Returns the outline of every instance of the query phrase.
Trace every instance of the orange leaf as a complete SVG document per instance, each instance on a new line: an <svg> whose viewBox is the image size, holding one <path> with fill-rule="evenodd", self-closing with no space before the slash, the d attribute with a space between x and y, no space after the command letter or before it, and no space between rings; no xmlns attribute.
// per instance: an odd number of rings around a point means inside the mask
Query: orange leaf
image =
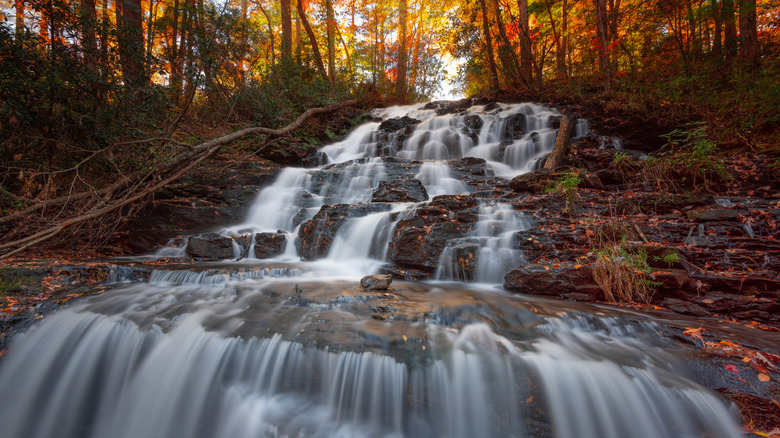
<svg viewBox="0 0 780 438"><path fill-rule="evenodd" d="M771 379L770 378L767 374L761 373L759 373L758 376L759 381L763 382L767 382Z"/></svg>

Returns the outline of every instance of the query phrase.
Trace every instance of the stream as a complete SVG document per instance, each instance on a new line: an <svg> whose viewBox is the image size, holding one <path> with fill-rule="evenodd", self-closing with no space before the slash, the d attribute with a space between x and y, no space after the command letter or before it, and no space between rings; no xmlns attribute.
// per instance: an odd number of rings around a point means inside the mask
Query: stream
<svg viewBox="0 0 780 438"><path fill-rule="evenodd" d="M669 322L635 311L506 293L501 287L505 273L525 262L524 254L514 245L515 233L534 226L533 219L491 195L495 183L533 169L554 146L557 111L528 103L475 106L453 115L432 104L374 110L375 121L362 125L343 140L320 149L320 167L285 169L259 194L242 224L226 224L216 232L222 236L257 235L280 243L272 255L256 236L246 249L235 239L230 260L154 266L147 282L122 281L121 275L101 294L78 301L50 315L17 336L0 364L0 436L5 438L398 437L582 437L586 438L663 437L743 437L740 419L728 402L709 388L691 349L674 336L685 322ZM443 235L430 255L409 254L401 230L434 204L467 200L472 204L449 214L458 219L447 226L427 225ZM360 277L406 267L428 269L429 281L395 280L388 291L361 289ZM151 255L123 262L187 255L187 240ZM587 121L579 120L574 137L588 135ZM464 171L463 163L482 163L484 172ZM383 185L394 181L409 191ZM464 269L464 253L473 258Z"/></svg>

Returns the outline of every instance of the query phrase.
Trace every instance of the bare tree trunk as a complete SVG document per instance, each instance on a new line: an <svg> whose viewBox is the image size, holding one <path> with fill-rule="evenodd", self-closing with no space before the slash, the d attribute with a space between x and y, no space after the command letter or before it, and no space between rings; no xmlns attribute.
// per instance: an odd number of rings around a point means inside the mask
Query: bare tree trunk
<svg viewBox="0 0 780 438"><path fill-rule="evenodd" d="M138 88L144 86L146 82L144 67L144 45L141 0L116 0L122 3L121 12L121 20L118 26L120 59L122 67L122 73L125 84L131 88Z"/></svg>
<svg viewBox="0 0 780 438"><path fill-rule="evenodd" d="M710 0L710 4L711 6L714 23L714 33L713 42L712 53L715 58L719 60L722 56L722 50L723 52L722 43L722 14L718 0Z"/></svg>
<svg viewBox="0 0 780 438"><path fill-rule="evenodd" d="M560 122L560 126L557 133L554 148L546 160L544 166L545 169L553 169L561 165L567 154L570 145L571 137L575 123L573 119L567 116L562 116Z"/></svg>
<svg viewBox="0 0 780 438"><path fill-rule="evenodd" d="M606 7L605 0L594 0L597 14L597 22L598 52L601 73L603 77L605 92L609 94L610 92L610 76L609 59L607 53L606 17Z"/></svg>
<svg viewBox="0 0 780 438"><path fill-rule="evenodd" d="M295 50L296 62L299 66L302 62L302 55L301 34L301 23L300 19L296 13L295 15Z"/></svg>
<svg viewBox="0 0 780 438"><path fill-rule="evenodd" d="M270 61L272 68L275 64L275 41L274 34L270 18L268 13L266 9L262 4L258 3L258 7L263 15L265 16L267 23L268 31L270 40L271 48L271 57Z"/></svg>
<svg viewBox="0 0 780 438"><path fill-rule="evenodd" d="M406 102L407 68L408 59L407 44L407 0L399 0L399 26L398 30L399 36L399 45L396 88L396 97L400 102Z"/></svg>
<svg viewBox="0 0 780 438"><path fill-rule="evenodd" d="M739 35L740 57L744 62L753 63L758 60L758 45L757 28L756 5L756 0L740 0L739 5Z"/></svg>
<svg viewBox="0 0 780 438"><path fill-rule="evenodd" d="M283 62L289 62L292 58L292 17L290 0L281 0L281 15L282 27L281 56Z"/></svg>
<svg viewBox="0 0 780 438"><path fill-rule="evenodd" d="M332 0L325 0L326 12L326 26L328 58L328 72L331 85L335 85L335 29L334 31L335 23L335 17L333 7Z"/></svg>
<svg viewBox="0 0 780 438"><path fill-rule="evenodd" d="M485 35L489 72L489 79L491 90L495 91L499 89L499 85L497 69L495 62L493 48L490 26L488 18L488 12L486 7L485 0L480 0L480 4L482 16L483 28L484 37Z"/></svg>
<svg viewBox="0 0 780 438"><path fill-rule="evenodd" d="M523 81L527 84L531 84L532 78L533 60L532 47L530 37L530 31L528 15L528 0L517 0L518 10L518 19L519 23L521 51L520 64L520 73Z"/></svg>
<svg viewBox="0 0 780 438"><path fill-rule="evenodd" d="M84 54L85 67L92 73L97 73L98 52L95 25L97 20L95 0L81 0L81 15L80 19L82 27L81 43Z"/></svg>
<svg viewBox="0 0 780 438"><path fill-rule="evenodd" d="M327 82L329 81L328 75L327 75L320 52L316 37L306 17L303 7L303 0L298 0L297 5L297 12L306 31L311 43L316 65L323 79Z"/></svg>
<svg viewBox="0 0 780 438"><path fill-rule="evenodd" d="M499 0L492 0L493 9L496 17L496 23L499 31L500 43L498 47L499 57L508 83L518 83L519 68L517 59L506 32L502 17Z"/></svg>
<svg viewBox="0 0 780 438"><path fill-rule="evenodd" d="M731 62L737 53L737 34L735 20L734 0L723 0L723 4L722 8L724 28L725 50L725 58L727 62Z"/></svg>
<svg viewBox="0 0 780 438"><path fill-rule="evenodd" d="M558 71L561 77L568 77L568 71L566 59L567 59L568 45L568 0L563 0L561 14L560 45L556 54L556 62Z"/></svg>

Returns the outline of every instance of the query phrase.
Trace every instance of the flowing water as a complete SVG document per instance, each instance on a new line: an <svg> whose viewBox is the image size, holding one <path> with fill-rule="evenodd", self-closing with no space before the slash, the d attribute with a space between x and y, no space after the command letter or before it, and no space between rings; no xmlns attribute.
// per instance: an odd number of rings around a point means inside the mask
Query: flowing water
<svg viewBox="0 0 780 438"><path fill-rule="evenodd" d="M719 396L702 386L666 323L635 313L508 294L498 287L505 272L525 262L523 254L512 245L515 234L534 223L509 205L478 197L477 221L467 236L446 243L433 282L394 282L390 291L376 292L361 290L357 280L386 266L388 245L398 222L412 216L423 204L411 202L380 203L340 227L327 254L315 261L301 261L296 245L298 229L325 205L367 203L381 180L417 177L430 196L477 193L485 188L465 181L453 160L469 157L485 158L494 178L508 177L531 169L555 142L554 110L530 104L471 107L463 114L436 115L435 108L399 107L374 111L380 120L408 115L421 121L406 132L381 130L380 123L365 123L343 141L321 149L327 162L317 169L286 169L260 194L243 224L226 224L221 234L282 233L288 240L283 254L265 261L250 257L240 262L204 263L156 269L147 282L115 283L109 291L56 312L17 337L0 364L0 436L4 438L69 437L375 437L735 437L743 435L731 410ZM460 253L476 255L471 272L459 268ZM576 135L586 135L587 125L581 120Z"/></svg>

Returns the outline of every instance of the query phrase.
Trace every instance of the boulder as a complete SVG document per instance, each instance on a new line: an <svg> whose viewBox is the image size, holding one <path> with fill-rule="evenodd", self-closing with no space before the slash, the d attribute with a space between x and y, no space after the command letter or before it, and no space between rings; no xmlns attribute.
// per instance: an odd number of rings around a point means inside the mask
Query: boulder
<svg viewBox="0 0 780 438"><path fill-rule="evenodd" d="M361 204L346 204L326 205L322 206L319 212L310 220L302 224L299 230L300 246L299 255L307 260L313 260L327 255L340 227L351 218L356 218L388 210L388 204L372 203L363 203Z"/></svg>
<svg viewBox="0 0 780 438"><path fill-rule="evenodd" d="M377 275L370 275L363 277L360 281L361 286L365 289L374 290L385 290L389 288L391 284L392 280L392 276L389 274L379 274Z"/></svg>
<svg viewBox="0 0 780 438"><path fill-rule="evenodd" d="M690 276L687 271L678 269L664 269L666 270L655 271L646 275L651 282L655 282L660 289L675 290L682 288L690 282Z"/></svg>
<svg viewBox="0 0 780 438"><path fill-rule="evenodd" d="M737 220L739 216L739 211L728 209L704 209L702 210L692 210L687 213L688 218L693 221L698 222L723 221Z"/></svg>
<svg viewBox="0 0 780 438"><path fill-rule="evenodd" d="M279 233L257 233L255 236L255 256L260 259L271 258L283 254L286 246L287 240L286 235Z"/></svg>
<svg viewBox="0 0 780 438"><path fill-rule="evenodd" d="M407 178L391 181L380 181L378 188L373 193L370 202L422 202L428 199L427 191L420 180L413 178Z"/></svg>
<svg viewBox="0 0 780 438"><path fill-rule="evenodd" d="M430 207L436 207L447 211L454 212L465 210L477 207L477 200L468 195L441 195L433 198L430 204Z"/></svg>
<svg viewBox="0 0 780 438"><path fill-rule="evenodd" d="M234 255L232 239L215 233L204 234L191 236L188 240L187 246L185 250L186 254L195 259L223 259L232 258Z"/></svg>
<svg viewBox="0 0 780 438"><path fill-rule="evenodd" d="M414 219L400 221L396 229L396 233L390 244L389 252L391 260L401 266L425 270L434 270L438 265L439 259L449 240L466 237L471 228L471 224L448 222L436 223L429 227L418 227L411 225Z"/></svg>
<svg viewBox="0 0 780 438"><path fill-rule="evenodd" d="M522 113L517 113L510 116L506 119L506 125L504 134L506 139L521 139L528 130L528 124L526 115Z"/></svg>
<svg viewBox="0 0 780 438"><path fill-rule="evenodd" d="M504 278L504 289L513 292L537 295L560 296L574 292L586 293L592 296L594 289L598 288L593 277L592 268L585 266L578 268L571 266L564 266L557 268L536 264L530 264L510 271Z"/></svg>
<svg viewBox="0 0 780 438"><path fill-rule="evenodd" d="M545 169L541 169L536 171L530 172L514 177L509 184L509 187L516 192L543 193L552 182L556 178L552 170Z"/></svg>
<svg viewBox="0 0 780 438"><path fill-rule="evenodd" d="M420 123L422 121L415 119L411 118L407 116L403 116L403 117L384 120L380 125L378 129L381 131L388 132L388 133L393 132L413 126Z"/></svg>

